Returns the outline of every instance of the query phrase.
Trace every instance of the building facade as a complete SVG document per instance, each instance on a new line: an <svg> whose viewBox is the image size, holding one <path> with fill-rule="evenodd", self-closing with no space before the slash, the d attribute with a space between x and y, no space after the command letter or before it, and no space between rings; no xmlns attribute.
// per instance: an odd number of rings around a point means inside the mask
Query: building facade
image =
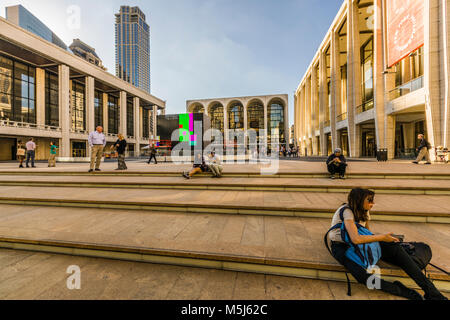
<svg viewBox="0 0 450 320"><path fill-rule="evenodd" d="M121 6L119 13L115 15L116 19L115 30L116 56L116 76L149 93L151 92L150 59L150 27L146 22L146 18L143 12L137 7Z"/></svg>
<svg viewBox="0 0 450 320"><path fill-rule="evenodd" d="M228 132L232 129L245 132L249 129L255 130L259 138L263 137L262 130L267 131L267 143L269 152L273 142L280 147L281 145L288 146L289 141L288 96L286 93L281 95L272 95L230 98L223 98L192 100L187 101L186 111L189 113L203 113L209 116L211 121L211 128L219 130L224 138L226 145L231 145L236 143ZM248 149L248 142L246 138L244 146Z"/></svg>
<svg viewBox="0 0 450 320"><path fill-rule="evenodd" d="M447 0L345 0L295 93L295 131L295 140L302 154L326 156L337 147L343 148L345 155L353 157L376 157L376 150L387 149L389 158L414 158L418 134L423 133L433 146L432 157L437 146L450 147L450 91L449 87L450 53L450 6Z"/></svg>
<svg viewBox="0 0 450 320"><path fill-rule="evenodd" d="M30 12L25 8L21 5L6 7L6 19L11 22L19 26L24 29L33 33L38 36L61 47L62 49L67 50L66 44L58 37L43 23Z"/></svg>
<svg viewBox="0 0 450 320"><path fill-rule="evenodd" d="M96 50L79 39L74 39L72 43L69 47L73 54L84 59L85 60L103 69L103 70L107 70L106 69L103 65L102 61L99 57L95 51Z"/></svg>
<svg viewBox="0 0 450 320"><path fill-rule="evenodd" d="M11 160L15 159L18 140L25 142L31 137L35 138L38 146L36 159L43 160L48 158L50 140L59 144L59 161L65 161L88 157L90 152L87 141L89 132L94 131L97 126L103 126L107 138L108 146L115 142L119 133L123 133L129 144L129 152L139 153L141 147L156 137L156 125L151 128L151 123L156 123L157 113L164 113L165 101L153 96L114 76L97 66L31 33L0 17L0 160Z"/></svg>

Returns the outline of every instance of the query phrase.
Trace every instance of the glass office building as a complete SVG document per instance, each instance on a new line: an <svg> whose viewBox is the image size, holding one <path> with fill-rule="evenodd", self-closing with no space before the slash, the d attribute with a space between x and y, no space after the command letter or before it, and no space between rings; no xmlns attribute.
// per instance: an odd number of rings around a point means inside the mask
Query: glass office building
<svg viewBox="0 0 450 320"><path fill-rule="evenodd" d="M67 50L67 47L63 41L59 38L43 23L30 12L25 8L21 5L6 7L6 19L11 22L28 31L60 47L65 50Z"/></svg>
<svg viewBox="0 0 450 320"><path fill-rule="evenodd" d="M120 11L116 16L115 32L116 50L116 76L149 93L151 92L150 69L150 30L149 26L146 22L146 18L143 12L137 7L121 6Z"/></svg>

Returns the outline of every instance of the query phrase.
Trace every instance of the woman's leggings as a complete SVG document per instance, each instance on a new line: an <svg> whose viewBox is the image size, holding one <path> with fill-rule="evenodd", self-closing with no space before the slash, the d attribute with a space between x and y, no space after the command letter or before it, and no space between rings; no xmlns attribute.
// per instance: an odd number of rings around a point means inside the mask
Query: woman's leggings
<svg viewBox="0 0 450 320"><path fill-rule="evenodd" d="M390 243L380 242L381 250L381 260L401 268L410 276L425 293L425 294L433 295L441 295L434 285L423 273L407 252L397 243ZM367 285L367 280L371 275L362 267L345 256L348 245L341 242L332 242L331 248L333 256L352 274L359 283ZM381 279L381 290L401 297L400 287L390 282Z"/></svg>

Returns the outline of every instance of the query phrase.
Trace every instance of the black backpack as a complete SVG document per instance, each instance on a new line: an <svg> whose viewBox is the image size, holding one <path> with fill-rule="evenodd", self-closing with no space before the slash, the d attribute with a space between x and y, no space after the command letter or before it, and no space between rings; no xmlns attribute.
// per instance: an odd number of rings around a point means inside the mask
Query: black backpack
<svg viewBox="0 0 450 320"><path fill-rule="evenodd" d="M403 242L399 244L410 256L420 269L426 271L426 266L430 265L439 270L450 276L449 272L446 271L440 268L435 265L430 263L432 256L432 252L430 246L424 243L418 242Z"/></svg>

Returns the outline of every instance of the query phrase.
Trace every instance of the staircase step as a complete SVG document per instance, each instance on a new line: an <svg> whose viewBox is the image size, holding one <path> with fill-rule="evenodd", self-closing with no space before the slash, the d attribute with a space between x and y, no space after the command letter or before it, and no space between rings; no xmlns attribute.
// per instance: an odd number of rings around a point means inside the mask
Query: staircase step
<svg viewBox="0 0 450 320"><path fill-rule="evenodd" d="M329 254L323 244L323 236L329 227L331 222L321 219L273 217L249 217L202 214L190 214L163 212L150 215L141 212L121 210L95 210L85 209L6 206L1 204L0 223L0 248L136 261L278 275L326 280L345 281L344 269ZM433 263L447 270L450 268L450 235L447 227L439 224L428 224L378 222L371 224L374 232L392 232L404 234L407 240L427 242L433 249ZM381 262L382 274L389 280L401 279L407 285L415 287L414 283L401 270ZM430 277L441 291L450 292L450 277L439 271L429 267Z"/></svg>
<svg viewBox="0 0 450 320"><path fill-rule="evenodd" d="M243 191L182 190L157 189L149 190L144 189L84 188L75 188L8 186L0 186L0 203L4 204L91 208L126 209L156 211L187 212L244 215L266 215L331 218L337 208L345 202L347 195L343 193L282 192ZM450 198L446 197L430 195L417 196L413 195L382 194L375 197L376 205L371 213L372 220L389 221L442 223L450 224Z"/></svg>
<svg viewBox="0 0 450 320"><path fill-rule="evenodd" d="M391 180L369 179L361 180L357 179L345 180L315 179L283 178L276 179L270 178L236 178L208 179L203 177L186 180L182 177L151 177L109 176L103 175L101 176L72 176L69 181L66 176L0 176L0 186L66 187L91 188L173 189L194 190L223 190L285 192L285 191L300 192L347 193L356 187L367 188L375 191L379 194L388 194L441 195L450 195L450 180L409 180L395 179Z"/></svg>

